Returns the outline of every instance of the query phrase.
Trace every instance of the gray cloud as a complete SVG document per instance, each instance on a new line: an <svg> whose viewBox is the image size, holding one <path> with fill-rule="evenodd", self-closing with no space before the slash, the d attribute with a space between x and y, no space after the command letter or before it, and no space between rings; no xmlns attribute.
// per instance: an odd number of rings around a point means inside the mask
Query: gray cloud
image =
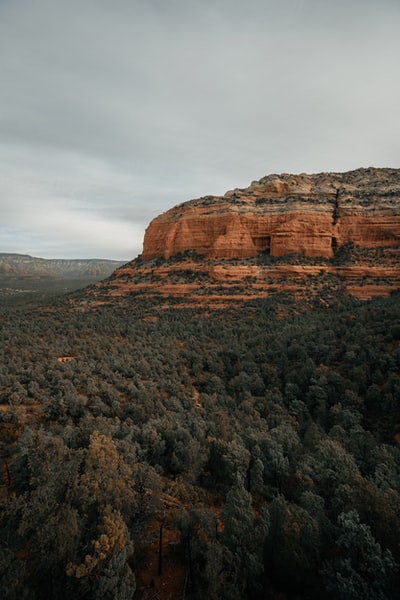
<svg viewBox="0 0 400 600"><path fill-rule="evenodd" d="M369 1L265 0L206 0L138 1L72 0L4 0L0 4L0 206L1 223L0 250L30 252L42 256L99 256L127 259L140 253L144 229L150 219L177 203L209 193L219 194L269 173L351 169L361 166L399 166L400 90L398 76L400 6L396 0Z"/></svg>

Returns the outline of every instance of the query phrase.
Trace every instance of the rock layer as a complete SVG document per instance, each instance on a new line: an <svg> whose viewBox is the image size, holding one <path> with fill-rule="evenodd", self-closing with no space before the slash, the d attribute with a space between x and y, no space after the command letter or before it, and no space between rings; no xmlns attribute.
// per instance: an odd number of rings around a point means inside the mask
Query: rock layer
<svg viewBox="0 0 400 600"><path fill-rule="evenodd" d="M388 295L400 289L400 170L370 168L342 174L296 175L271 175L251 184L248 188L234 190L221 197L208 197L190 201L175 207L153 220L146 231L142 256L118 269L108 280L99 284L91 292L90 302L101 303L129 297L154 298L167 304L222 306L228 303L267 297L277 293L288 293L296 298L325 303L333 302L345 293L364 299Z"/></svg>
<svg viewBox="0 0 400 600"><path fill-rule="evenodd" d="M221 197L209 196L184 203L155 218L146 230L142 256L144 260L162 257L166 259L179 253L194 251L208 259L220 260L255 256L262 251L273 256L283 256L293 253L299 253L307 257L333 257L339 248L351 242L362 248L370 248L398 246L400 239L400 170L369 168L343 173L308 175L271 175L254 182L247 188L234 190Z"/></svg>

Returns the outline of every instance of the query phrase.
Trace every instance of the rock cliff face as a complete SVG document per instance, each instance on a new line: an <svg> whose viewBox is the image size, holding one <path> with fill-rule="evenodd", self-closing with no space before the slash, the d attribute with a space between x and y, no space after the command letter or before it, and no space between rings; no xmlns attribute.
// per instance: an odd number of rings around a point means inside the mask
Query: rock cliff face
<svg viewBox="0 0 400 600"><path fill-rule="evenodd" d="M230 301L249 300L283 292L302 298L325 302L343 292L365 299L389 294L400 289L400 170L371 168L342 173L307 175L269 175L243 189L236 189L220 197L209 196L181 204L154 219L146 230L142 255L119 269L106 281L98 285L90 301L107 302L113 297L134 296L160 298L166 303L178 301L186 305L200 304L219 307Z"/></svg>
<svg viewBox="0 0 400 600"><path fill-rule="evenodd" d="M307 257L333 257L339 248L351 242L363 248L370 248L398 246L400 238L400 171L393 169L375 169L369 168L346 173L307 175L271 175L253 183L247 188L234 190L221 197L207 197L187 202L169 210L152 221L146 231L142 258L146 260L158 257L168 258L191 249L209 259L245 258L255 256L262 250L272 256L282 256L292 253L299 253Z"/></svg>

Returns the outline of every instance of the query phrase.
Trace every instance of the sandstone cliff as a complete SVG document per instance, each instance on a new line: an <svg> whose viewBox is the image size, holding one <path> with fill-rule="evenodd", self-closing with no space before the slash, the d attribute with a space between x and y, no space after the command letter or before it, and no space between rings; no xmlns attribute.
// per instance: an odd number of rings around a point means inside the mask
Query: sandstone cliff
<svg viewBox="0 0 400 600"><path fill-rule="evenodd" d="M234 190L221 197L207 197L184 203L155 218L146 230L142 258L146 260L158 257L168 258L180 252L192 250L211 259L243 258L257 255L262 250L274 256L282 256L295 252L306 256L331 258L340 247L351 242L361 247L368 248L398 246L400 238L400 171L395 169L375 169L369 168L346 173L307 175L271 175L254 182L247 188Z"/></svg>
<svg viewBox="0 0 400 600"><path fill-rule="evenodd" d="M361 298L387 295L400 288L400 170L368 168L345 173L323 173L315 175L271 175L253 183L247 188L230 191L222 197L209 196L181 204L154 219L146 230L142 255L116 271L112 277L96 287L97 300L103 302L113 297L130 296L155 297L192 304L222 305L229 300L248 300L285 291L299 298L325 299L343 291Z"/></svg>

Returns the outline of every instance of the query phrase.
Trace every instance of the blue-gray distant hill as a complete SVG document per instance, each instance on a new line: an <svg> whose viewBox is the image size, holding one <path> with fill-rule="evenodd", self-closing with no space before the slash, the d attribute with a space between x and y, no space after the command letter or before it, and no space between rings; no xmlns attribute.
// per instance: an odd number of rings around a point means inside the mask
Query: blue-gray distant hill
<svg viewBox="0 0 400 600"><path fill-rule="evenodd" d="M11 253L0 253L0 296L13 296L18 293L44 291L61 292L70 291L94 283L110 276L114 270L123 265L127 261L122 261L102 259L45 259L23 254Z"/></svg>

